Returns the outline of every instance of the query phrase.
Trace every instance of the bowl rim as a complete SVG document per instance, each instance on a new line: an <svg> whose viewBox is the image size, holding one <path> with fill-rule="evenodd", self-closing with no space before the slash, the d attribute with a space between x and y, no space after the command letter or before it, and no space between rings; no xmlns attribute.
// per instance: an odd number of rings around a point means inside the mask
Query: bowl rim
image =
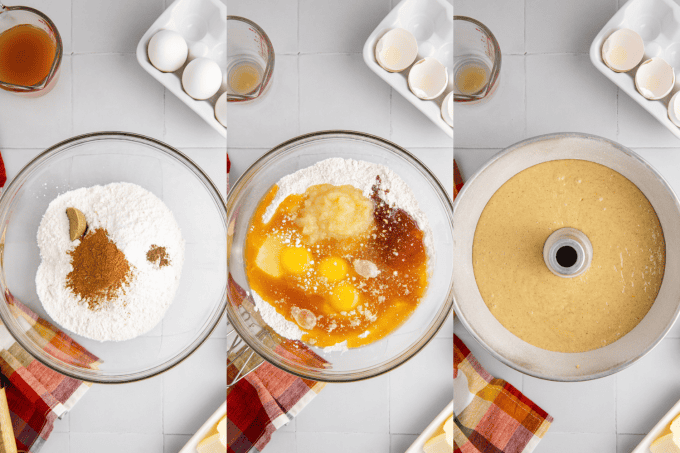
<svg viewBox="0 0 680 453"><path fill-rule="evenodd" d="M597 135L579 132L558 132L539 135L522 140L501 150L484 163L465 183L454 201L454 218L461 199L463 200L475 181L479 176L503 157L527 145L544 141L562 138L579 138L604 142L631 158L637 161L651 172L665 188L674 200L680 210L680 201L675 192L665 178L641 156L625 146L613 140ZM613 375L627 368L645 356L661 342L672 328L680 316L680 304L676 311L674 317L659 336L640 354L604 371L587 375L568 377L549 375L534 371L510 360L498 353L486 342L480 336L463 315L454 289L454 308L461 323L474 339L491 355L502 363L519 372L526 375L548 381L559 382L580 382L593 380Z"/></svg>
<svg viewBox="0 0 680 453"><path fill-rule="evenodd" d="M300 378L330 383L356 382L376 377L394 370L408 361L420 352L434 338L445 323L453 309L453 281L451 278L447 295L445 296L438 312L431 323L429 334L420 338L406 350L402 352L385 364L367 369L351 372L347 375L338 375L324 376L317 374L289 368L279 364L274 355L265 350L261 350L251 338L248 329L243 326L239 317L234 317L231 303L227 304L227 319L229 323L250 350L272 365ZM241 174L227 195L227 207L228 223L230 214L233 210L234 195L239 193L243 189L243 185L250 179L252 172L264 165L277 154L296 144L308 143L327 138L363 140L375 143L399 153L427 175L438 192L447 212L450 225L453 234L453 201L439 180L424 163L411 153L402 147L384 138L364 132L345 130L324 130L299 135L273 147L254 162Z"/></svg>
<svg viewBox="0 0 680 453"><path fill-rule="evenodd" d="M9 311L7 295L0 290L0 319L16 342L34 358L52 370L69 377L87 382L101 384L122 384L135 382L155 377L175 367L194 353L211 335L224 317L227 303L226 291L227 283L226 279L217 311L203 324L209 327L179 354L161 364L143 371L136 371L112 375L102 375L96 370L66 364L21 338L23 331ZM0 198L0 222L6 219L6 209L19 188L23 185L22 176L55 153L72 149L74 145L81 145L92 141L107 140L125 140L149 146L185 164L188 169L201 179L212 196L226 227L226 203L222 195L208 175L192 160L179 150L157 139L140 134L120 131L102 131L78 135L64 140L44 150L26 164L2 191ZM3 247L0 253L0 262L4 264L4 233L0 241ZM0 286L6 287L4 269L2 270ZM68 336L69 332L62 329L60 325L50 322Z"/></svg>

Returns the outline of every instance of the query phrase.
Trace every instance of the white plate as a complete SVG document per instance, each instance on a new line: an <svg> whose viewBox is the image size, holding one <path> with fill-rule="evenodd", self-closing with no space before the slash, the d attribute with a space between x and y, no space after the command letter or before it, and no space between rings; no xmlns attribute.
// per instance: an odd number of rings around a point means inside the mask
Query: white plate
<svg viewBox="0 0 680 453"><path fill-rule="evenodd" d="M595 38L590 47L590 58L594 66L671 131L676 137L680 139L680 129L671 122L668 116L667 105L673 94L680 90L680 7L672 0L629 0L607 23ZM642 36L645 46L645 53L641 62L656 56L662 57L666 61L674 68L676 76L676 83L669 95L659 100L652 101L645 98L635 89L634 78L638 67L626 73L618 73L613 71L604 64L601 55L601 48L606 38L612 33L620 28L630 28Z"/></svg>
<svg viewBox="0 0 680 453"><path fill-rule="evenodd" d="M447 94L453 90L453 6L445 0L402 0L385 18L372 33L367 40L363 49L363 57L366 64L380 77L396 90L438 126L453 139L453 129L441 117L441 105ZM449 78L449 85L440 96L433 100L421 100L412 93L408 87L407 77L411 67L399 73L392 73L385 70L378 64L375 58L375 48L378 41L386 32L395 28L402 28L411 32L416 38L418 42L418 55L415 61L428 57L433 57L440 61L447 69Z"/></svg>
<svg viewBox="0 0 680 453"><path fill-rule="evenodd" d="M226 128L219 123L215 117L214 107L218 98L226 89L224 82L226 71L226 23L227 11L226 6L219 0L176 0L165 10L144 35L138 44L136 53L139 64L151 75L193 110L226 139ZM192 98L184 92L181 82L181 76L186 64L173 73L165 73L158 70L150 63L147 53L148 44L152 36L161 29L173 30L181 34L185 39L189 47L189 56L187 63L197 56L204 56L215 60L221 68L223 75L223 84L216 95L206 100L199 101Z"/></svg>
<svg viewBox="0 0 680 453"><path fill-rule="evenodd" d="M179 453L197 453L197 446L200 441L205 438L207 433L215 426L220 419L226 415L226 400L201 427L180 451Z"/></svg>
<svg viewBox="0 0 680 453"><path fill-rule="evenodd" d="M660 420L631 453L649 453L652 442L657 439L667 424L668 425L674 417L680 414L680 401L678 401L664 417Z"/></svg>
<svg viewBox="0 0 680 453"><path fill-rule="evenodd" d="M453 407L454 403L452 400L428 426L407 450L405 453L423 453L423 446L442 425L453 413Z"/></svg>

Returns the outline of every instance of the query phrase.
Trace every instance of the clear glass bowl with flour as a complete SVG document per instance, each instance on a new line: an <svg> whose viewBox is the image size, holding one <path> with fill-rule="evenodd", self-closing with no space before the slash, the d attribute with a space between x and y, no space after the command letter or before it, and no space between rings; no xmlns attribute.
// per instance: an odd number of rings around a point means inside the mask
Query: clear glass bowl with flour
<svg viewBox="0 0 680 453"><path fill-rule="evenodd" d="M205 173L184 155L164 143L138 135L121 133L96 133L69 139L45 151L28 164L7 187L0 201L0 213L3 260L0 266L0 317L14 338L32 355L52 369L75 378L97 383L123 383L142 379L162 373L192 354L208 337L218 325L226 305L226 206L223 198ZM157 323L149 330L143 327L117 333L119 341L99 341L74 332L76 326L63 325L49 314L40 301L36 284L36 273L42 260L36 238L40 223L51 202L60 195L76 189L121 182L134 184L149 192L165 205L175 219L185 243L184 262L176 293ZM18 300L40 316L63 330L102 361L97 370L82 368L68 364L25 334L23 322L11 305L12 298ZM109 226L111 237L116 228Z"/></svg>
<svg viewBox="0 0 680 453"><path fill-rule="evenodd" d="M329 131L303 135L277 146L252 165L236 183L228 197L229 236L228 241L228 267L231 281L227 310L228 320L240 337L263 359L291 373L311 379L329 382L347 382L373 377L392 370L414 356L430 341L445 322L451 312L453 283L451 278L453 237L452 204L450 196L429 169L409 153L396 145L380 138L357 132ZM386 167L397 175L411 188L420 209L427 218L432 232L433 248L436 252L429 266L430 273L427 292L411 316L390 334L374 343L348 350L324 351L320 348L310 347L322 360L305 360L305 356L299 353L300 343L284 339L269 328L256 309L248 282L244 252L248 226L255 211L263 196L283 177L327 159L337 157L379 164ZM240 297L238 286L248 293L245 298Z"/></svg>

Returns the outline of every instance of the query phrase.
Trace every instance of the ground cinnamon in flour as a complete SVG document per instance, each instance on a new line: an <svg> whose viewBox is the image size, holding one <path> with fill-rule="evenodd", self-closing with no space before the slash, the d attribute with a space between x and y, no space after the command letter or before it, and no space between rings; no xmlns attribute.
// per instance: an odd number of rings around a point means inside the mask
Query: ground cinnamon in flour
<svg viewBox="0 0 680 453"><path fill-rule="evenodd" d="M109 237L106 229L96 229L85 236L77 247L68 253L72 256L72 264L73 270L68 274L66 286L87 303L89 309L96 310L102 303L114 299L125 284L129 283L131 275L131 267L124 254Z"/></svg>
<svg viewBox="0 0 680 453"><path fill-rule="evenodd" d="M169 256L167 252L165 247L161 247L154 244L150 248L146 255L147 261L157 264L160 267L164 267L170 264Z"/></svg>

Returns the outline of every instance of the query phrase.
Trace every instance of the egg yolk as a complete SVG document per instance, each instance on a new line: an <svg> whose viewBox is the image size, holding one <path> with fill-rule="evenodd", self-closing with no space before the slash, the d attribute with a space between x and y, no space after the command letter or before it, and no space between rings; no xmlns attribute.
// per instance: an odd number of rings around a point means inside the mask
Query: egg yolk
<svg viewBox="0 0 680 453"><path fill-rule="evenodd" d="M318 272L324 277L333 282L339 281L343 279L347 276L349 266L346 260L336 257L329 257L324 259L320 262Z"/></svg>
<svg viewBox="0 0 680 453"><path fill-rule="evenodd" d="M332 290L330 297L330 303L335 310L339 312L349 312L357 306L359 302L359 292L354 286L348 283L341 283Z"/></svg>
<svg viewBox="0 0 680 453"><path fill-rule="evenodd" d="M305 272L313 259L311 253L306 249L302 247L290 247L282 250L281 255L281 264L286 272L290 274L301 274Z"/></svg>

